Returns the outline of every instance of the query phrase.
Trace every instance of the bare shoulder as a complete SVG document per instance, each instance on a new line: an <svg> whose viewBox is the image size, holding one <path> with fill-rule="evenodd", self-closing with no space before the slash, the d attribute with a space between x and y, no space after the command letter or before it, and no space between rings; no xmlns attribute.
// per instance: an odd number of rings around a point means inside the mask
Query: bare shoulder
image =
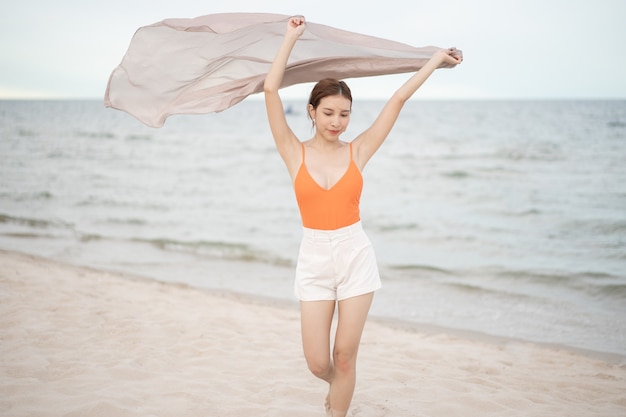
<svg viewBox="0 0 626 417"><path fill-rule="evenodd" d="M352 158L359 169L362 170L365 166L372 155L369 149L368 144L366 140L364 140L368 132L363 132L353 140L350 144L352 148Z"/></svg>
<svg viewBox="0 0 626 417"><path fill-rule="evenodd" d="M282 152L280 152L282 158L287 168L291 178L294 179L301 164L303 160L303 149L304 143L302 142L294 135L292 140L290 140L288 145L284 146Z"/></svg>

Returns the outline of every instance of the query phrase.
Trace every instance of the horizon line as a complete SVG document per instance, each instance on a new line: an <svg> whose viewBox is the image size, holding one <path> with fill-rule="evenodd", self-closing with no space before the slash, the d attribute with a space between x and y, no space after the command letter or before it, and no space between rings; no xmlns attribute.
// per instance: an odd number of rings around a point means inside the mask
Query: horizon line
<svg viewBox="0 0 626 417"><path fill-rule="evenodd" d="M622 97L603 97L601 96L597 97L588 96L584 97L412 97L410 101L619 101L626 100L626 96ZM21 97L17 96L8 96L4 97L0 96L0 101L104 101L104 97L84 97L42 96L38 97L28 96ZM388 97L359 97L357 101L385 101L389 99ZM251 95L241 101L262 101L261 97ZM286 97L282 97L283 101L293 101L306 100L306 98Z"/></svg>

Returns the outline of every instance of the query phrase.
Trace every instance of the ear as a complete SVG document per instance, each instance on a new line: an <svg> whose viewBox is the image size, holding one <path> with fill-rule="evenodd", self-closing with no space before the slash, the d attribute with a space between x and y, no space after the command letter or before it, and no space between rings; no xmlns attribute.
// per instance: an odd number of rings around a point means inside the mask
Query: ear
<svg viewBox="0 0 626 417"><path fill-rule="evenodd" d="M309 104L307 108L308 108L308 111L310 119L314 121L315 119L315 115L316 109L312 106L314 105Z"/></svg>

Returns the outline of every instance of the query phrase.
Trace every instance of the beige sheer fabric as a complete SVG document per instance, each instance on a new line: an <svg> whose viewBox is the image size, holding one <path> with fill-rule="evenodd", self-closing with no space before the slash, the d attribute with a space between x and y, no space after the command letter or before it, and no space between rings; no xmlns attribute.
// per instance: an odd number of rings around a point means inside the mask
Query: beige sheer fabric
<svg viewBox="0 0 626 417"><path fill-rule="evenodd" d="M169 19L138 29L121 63L111 74L105 94L105 106L128 112L147 125L154 127L161 127L170 114L197 114L222 111L236 104L251 94L262 92L264 79L283 38L289 16L258 13L233 13L208 15L190 19ZM392 41L341 30L307 21L306 29L294 47L287 66L282 87L305 82L314 82L326 77L341 79L417 71L439 47L415 47Z"/></svg>

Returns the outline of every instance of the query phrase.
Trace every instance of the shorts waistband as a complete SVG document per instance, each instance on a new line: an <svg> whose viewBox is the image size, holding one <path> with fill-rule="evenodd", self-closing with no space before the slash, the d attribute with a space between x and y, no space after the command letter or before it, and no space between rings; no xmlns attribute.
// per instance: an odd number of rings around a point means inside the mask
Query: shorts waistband
<svg viewBox="0 0 626 417"><path fill-rule="evenodd" d="M360 220L353 224L337 229L332 230L328 230L314 229L303 227L303 237L308 238L314 240L325 241L330 240L360 232L363 230L361 221Z"/></svg>

